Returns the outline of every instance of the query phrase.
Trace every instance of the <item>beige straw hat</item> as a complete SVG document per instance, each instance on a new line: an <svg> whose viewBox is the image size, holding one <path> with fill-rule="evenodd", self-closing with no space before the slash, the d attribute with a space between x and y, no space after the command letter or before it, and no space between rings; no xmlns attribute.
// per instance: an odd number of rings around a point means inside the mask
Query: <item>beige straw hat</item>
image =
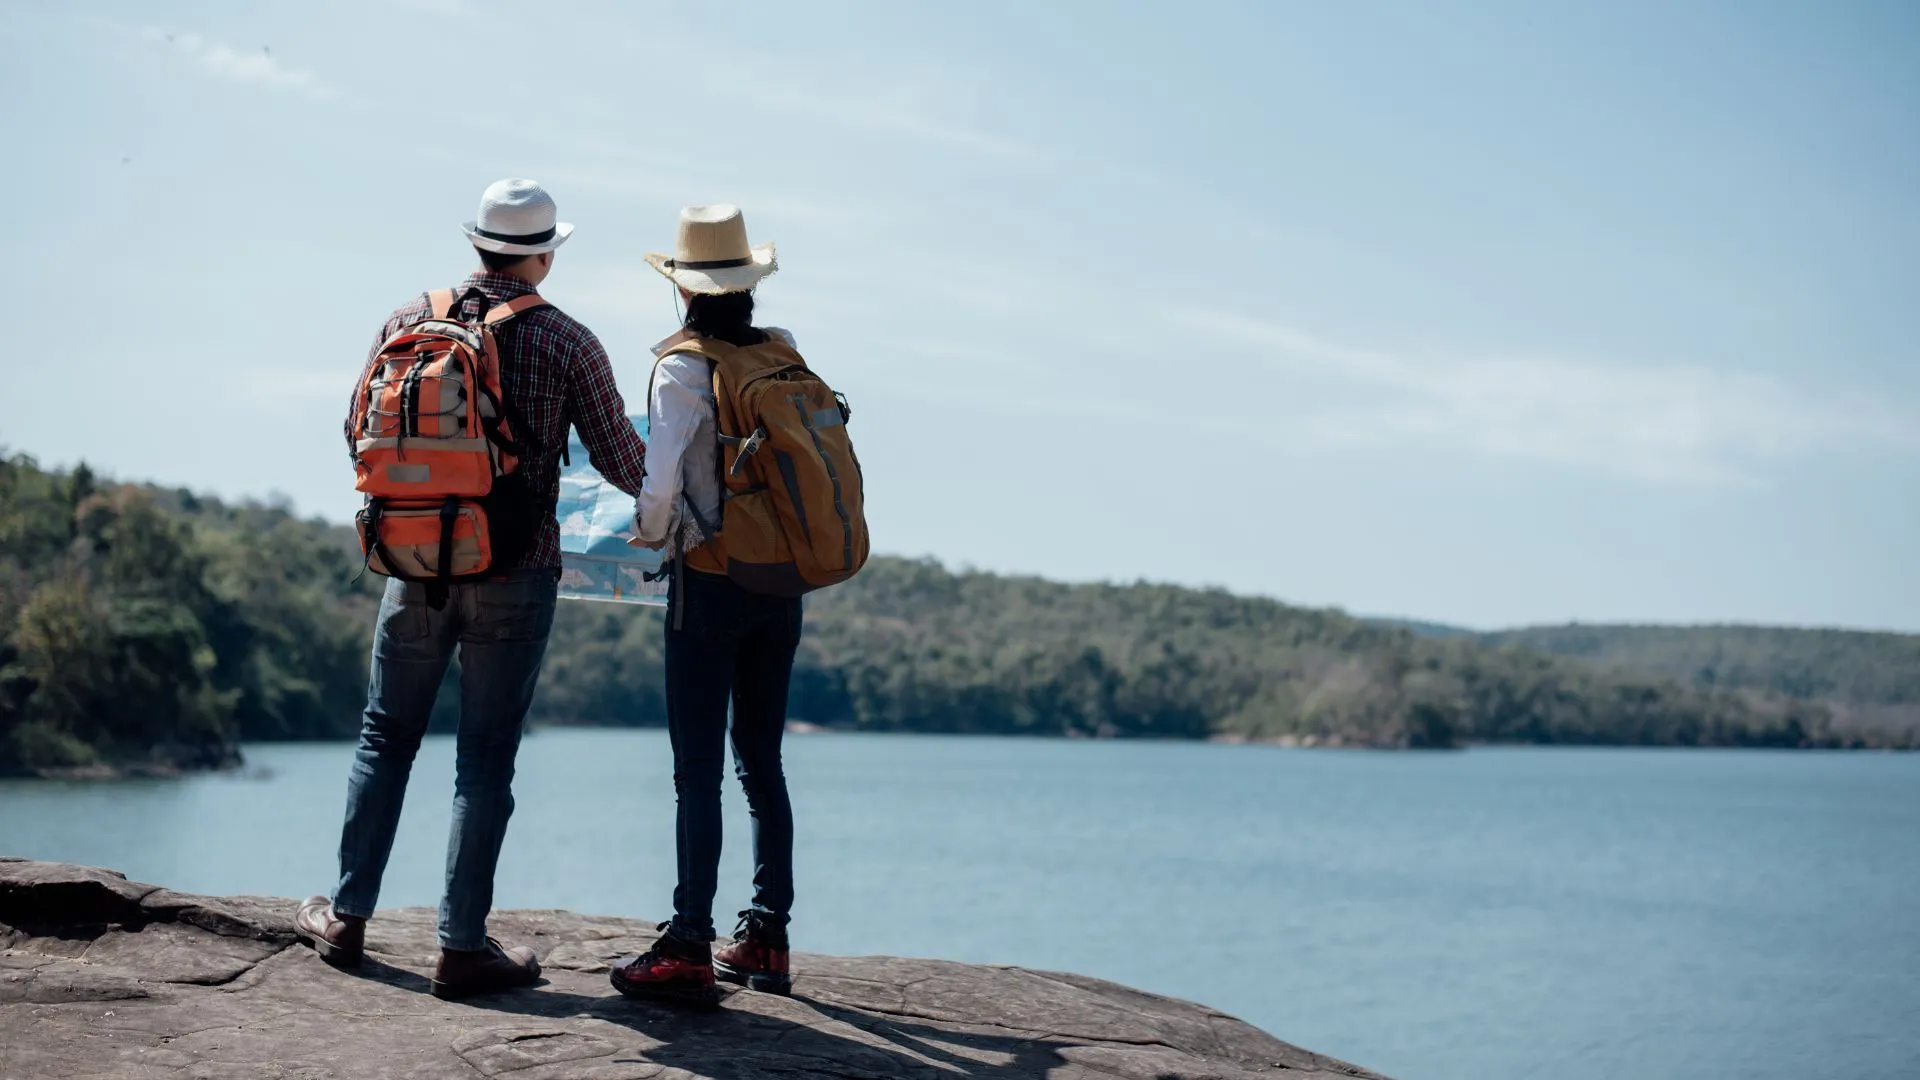
<svg viewBox="0 0 1920 1080"><path fill-rule="evenodd" d="M749 291L762 279L776 271L775 245L770 242L750 247L741 209L728 203L709 206L690 206L681 211L674 255L648 253L643 257L650 265L688 292L698 294L721 294Z"/></svg>

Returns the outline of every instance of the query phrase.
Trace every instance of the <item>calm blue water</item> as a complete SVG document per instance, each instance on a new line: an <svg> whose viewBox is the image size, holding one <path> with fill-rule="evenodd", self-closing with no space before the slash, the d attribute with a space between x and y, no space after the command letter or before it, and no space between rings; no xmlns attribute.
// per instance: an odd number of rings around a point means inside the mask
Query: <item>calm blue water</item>
<svg viewBox="0 0 1920 1080"><path fill-rule="evenodd" d="M1196 745L823 735L790 738L788 758L800 828L797 944L815 952L916 954L1080 971L1219 1006L1287 1039L1410 1080L1847 1077L1860 1080L1920 1077L1920 755L1514 749L1426 755ZM82 785L0 782L0 852L113 866L135 878L198 892L299 895L328 890L350 746L255 746L248 757L271 776ZM522 753L516 815L497 888L499 904L665 918L672 881L670 756L662 732L556 731L530 736ZM435 739L422 756L383 904L436 903L451 785L451 744ZM744 808L732 789L721 911L745 905Z"/></svg>

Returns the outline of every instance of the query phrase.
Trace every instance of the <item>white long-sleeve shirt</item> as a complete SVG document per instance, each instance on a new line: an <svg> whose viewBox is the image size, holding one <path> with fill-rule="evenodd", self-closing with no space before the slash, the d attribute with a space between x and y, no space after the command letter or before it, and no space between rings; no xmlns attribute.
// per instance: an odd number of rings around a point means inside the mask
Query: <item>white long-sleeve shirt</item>
<svg viewBox="0 0 1920 1080"><path fill-rule="evenodd" d="M704 543L718 529L722 489L710 361L699 355L678 352L658 361L649 392L646 473L636 504L637 540L654 545L678 532L677 542L668 545L669 557ZM784 329L766 326L764 330L796 348L793 335ZM664 341L653 348L657 355L667 345Z"/></svg>

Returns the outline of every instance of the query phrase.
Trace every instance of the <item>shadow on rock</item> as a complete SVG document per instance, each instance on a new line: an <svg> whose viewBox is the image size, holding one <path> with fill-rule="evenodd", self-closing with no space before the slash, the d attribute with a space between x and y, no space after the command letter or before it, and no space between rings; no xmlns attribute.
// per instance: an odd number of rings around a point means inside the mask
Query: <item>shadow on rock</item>
<svg viewBox="0 0 1920 1080"><path fill-rule="evenodd" d="M629 1029L642 1040L614 1063L670 1067L718 1080L748 1080L769 1077L973 1077L982 1080L1031 1080L1067 1063L1061 1042L968 1032L841 1007L800 997L782 998L734 990L715 1012L692 1011L627 999L616 994L586 995L546 989L468 999L464 1005L504 1013L555 1020L591 1018ZM461 1055L483 1073L606 1056L617 1048L610 1042L556 1027L551 1033L535 1029L503 1034L494 1044L463 1049Z"/></svg>

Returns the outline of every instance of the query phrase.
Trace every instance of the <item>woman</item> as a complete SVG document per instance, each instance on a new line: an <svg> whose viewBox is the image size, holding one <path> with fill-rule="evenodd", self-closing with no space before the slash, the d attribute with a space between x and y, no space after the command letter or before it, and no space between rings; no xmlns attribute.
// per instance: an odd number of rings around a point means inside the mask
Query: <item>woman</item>
<svg viewBox="0 0 1920 1080"><path fill-rule="evenodd" d="M649 254L646 260L674 283L685 306L682 330L654 349L659 358L650 389L648 469L637 505L637 544L664 549L671 579L666 636L666 695L677 801L678 883L674 893L674 916L651 951L612 969L611 982L625 995L698 1004L717 1003L716 975L761 991L789 993L787 924L793 899L793 822L780 758L789 680L801 629L800 600L746 591L729 579L715 536L721 513L721 449L713 387L713 363L772 350L796 354L786 331L753 327L754 287L777 268L772 244L750 246L740 210L722 205L682 210L675 256ZM741 914L734 943L715 954L712 912L722 840L720 789L730 701L732 706L731 738L736 764L752 816L755 871L751 906Z"/></svg>

